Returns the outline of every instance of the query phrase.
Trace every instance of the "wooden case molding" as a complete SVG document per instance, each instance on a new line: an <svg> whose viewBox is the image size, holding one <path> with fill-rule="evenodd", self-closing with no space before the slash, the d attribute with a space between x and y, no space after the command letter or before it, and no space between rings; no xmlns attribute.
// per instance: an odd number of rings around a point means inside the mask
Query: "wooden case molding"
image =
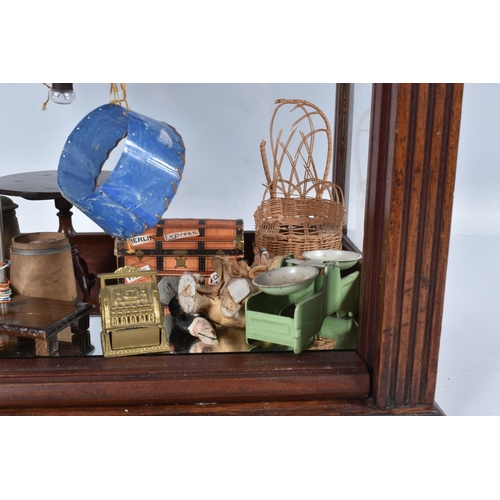
<svg viewBox="0 0 500 500"><path fill-rule="evenodd" d="M334 135L333 144L334 148L333 171L333 182L342 188L345 200L349 199L349 191L350 186L348 181L350 172L352 137L352 121L354 98L354 84L350 83L344 84L340 83L336 85L336 116L334 126ZM344 235L348 231L344 226Z"/></svg>
<svg viewBox="0 0 500 500"><path fill-rule="evenodd" d="M358 352L372 373L372 393L375 406L382 408L433 404L434 399L451 223L463 89L463 84L378 84L373 87L371 137L366 201L360 324Z"/></svg>
<svg viewBox="0 0 500 500"><path fill-rule="evenodd" d="M105 359L101 357L9 359L0 360L0 415L368 415L389 414L442 415L434 400L459 131L463 84L373 84L366 215L362 268L362 289L358 351L312 351L296 355L291 353L183 355L160 355ZM79 236L80 252L89 265L90 272L106 272L112 263L109 256L110 239L102 234ZM336 112L344 115L344 127L348 122L349 98ZM346 161L343 166L333 178L345 182ZM342 152L336 149L336 162Z"/></svg>

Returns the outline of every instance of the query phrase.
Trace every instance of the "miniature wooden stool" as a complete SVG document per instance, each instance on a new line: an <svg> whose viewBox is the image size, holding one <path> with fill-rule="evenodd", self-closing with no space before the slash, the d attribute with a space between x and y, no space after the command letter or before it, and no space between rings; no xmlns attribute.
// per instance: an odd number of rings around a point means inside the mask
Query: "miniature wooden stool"
<svg viewBox="0 0 500 500"><path fill-rule="evenodd" d="M92 305L88 303L77 303L70 301L57 300L17 295L12 297L6 315L0 315L0 333L17 337L34 339L36 355L43 356L50 356L58 351L58 333L71 326L71 331L76 334L82 334L89 329L89 315Z"/></svg>

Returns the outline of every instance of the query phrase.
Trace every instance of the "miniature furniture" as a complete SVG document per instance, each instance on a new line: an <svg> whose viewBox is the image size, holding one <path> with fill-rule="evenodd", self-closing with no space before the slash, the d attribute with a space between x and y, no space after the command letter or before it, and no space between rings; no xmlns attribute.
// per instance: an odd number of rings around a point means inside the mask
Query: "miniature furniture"
<svg viewBox="0 0 500 500"><path fill-rule="evenodd" d="M86 355L92 352L94 348L90 345L89 320L91 304L16 295L12 299L8 306L8 313L0 316L0 333L20 338L34 339L36 356L47 356L56 355L59 347L58 335L69 326L74 335L78 354Z"/></svg>
<svg viewBox="0 0 500 500"><path fill-rule="evenodd" d="M274 353L168 356L141 356L111 359L100 357L51 359L8 359L0 363L0 414L95 415L131 415L441 415L441 410L434 400L449 243L462 102L463 84L444 84L378 83L373 85L365 228L362 252L358 342L355 350L294 353ZM344 189L348 166L350 84L337 84L337 97L333 180ZM343 244L345 250L356 251L346 233ZM86 387L89 377L92 381L92 391Z"/></svg>
<svg viewBox="0 0 500 500"><path fill-rule="evenodd" d="M83 301L96 305L90 295L90 290L94 284L95 280L95 276L89 274L86 262L81 257L76 245L76 238L77 234L72 224L72 210L73 205L64 198L60 192L57 182L57 170L52 171L42 171L26 172L0 177L0 194L11 196L18 196L28 200L54 200L55 206L58 211L59 227L58 231L65 234L69 239L72 249L72 256L76 279L83 294ZM103 182L109 176L109 172L103 172L98 182Z"/></svg>

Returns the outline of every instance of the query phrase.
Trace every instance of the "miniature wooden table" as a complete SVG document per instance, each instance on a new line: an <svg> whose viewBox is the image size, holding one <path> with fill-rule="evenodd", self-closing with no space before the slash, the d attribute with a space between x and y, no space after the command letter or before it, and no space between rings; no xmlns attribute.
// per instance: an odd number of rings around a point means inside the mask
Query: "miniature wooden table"
<svg viewBox="0 0 500 500"><path fill-rule="evenodd" d="M59 347L58 342L58 334L69 326L74 334L85 334L89 327L89 313L92 308L91 304L24 296L13 296L8 306L7 314L0 316L0 333L17 337L34 339L36 355L43 356L49 356L57 353Z"/></svg>
<svg viewBox="0 0 500 500"><path fill-rule="evenodd" d="M11 196L18 196L28 200L54 200L59 220L59 227L58 231L66 235L71 245L73 262L76 279L83 294L83 300L92 304L95 309L96 305L90 295L90 290L95 282L95 276L89 274L86 262L81 257L76 247L76 238L77 234L72 224L72 210L73 205L62 196L57 183L57 170L18 173L0 177L0 194ZM99 178L98 184L103 183L108 177L110 172L104 171Z"/></svg>

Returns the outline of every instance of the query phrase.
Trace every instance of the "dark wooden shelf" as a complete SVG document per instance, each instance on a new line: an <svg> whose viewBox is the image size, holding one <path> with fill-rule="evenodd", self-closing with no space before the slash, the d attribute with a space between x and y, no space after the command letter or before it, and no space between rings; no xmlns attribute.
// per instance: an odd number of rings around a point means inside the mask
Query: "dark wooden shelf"
<svg viewBox="0 0 500 500"><path fill-rule="evenodd" d="M437 404L382 409L377 407L371 398L356 399L291 401L274 401L236 404L204 403L176 405L131 405L94 407L90 408L81 407L67 408L22 408L14 410L0 410L0 416L57 416L61 415L74 416L443 416L444 414Z"/></svg>
<svg viewBox="0 0 500 500"><path fill-rule="evenodd" d="M59 358L56 362L42 358L6 359L0 365L1 394L0 409L7 412L9 408L24 409L44 408L54 413L68 407L81 407L91 412L91 408L129 406L137 409L141 406L160 406L165 409L171 406L240 403L258 403L264 401L304 401L308 400L366 398L369 394L369 376L365 365L354 351L330 351L326 352L309 352L298 355L291 353L277 353L186 355L155 355L106 359L100 356L83 358Z"/></svg>

